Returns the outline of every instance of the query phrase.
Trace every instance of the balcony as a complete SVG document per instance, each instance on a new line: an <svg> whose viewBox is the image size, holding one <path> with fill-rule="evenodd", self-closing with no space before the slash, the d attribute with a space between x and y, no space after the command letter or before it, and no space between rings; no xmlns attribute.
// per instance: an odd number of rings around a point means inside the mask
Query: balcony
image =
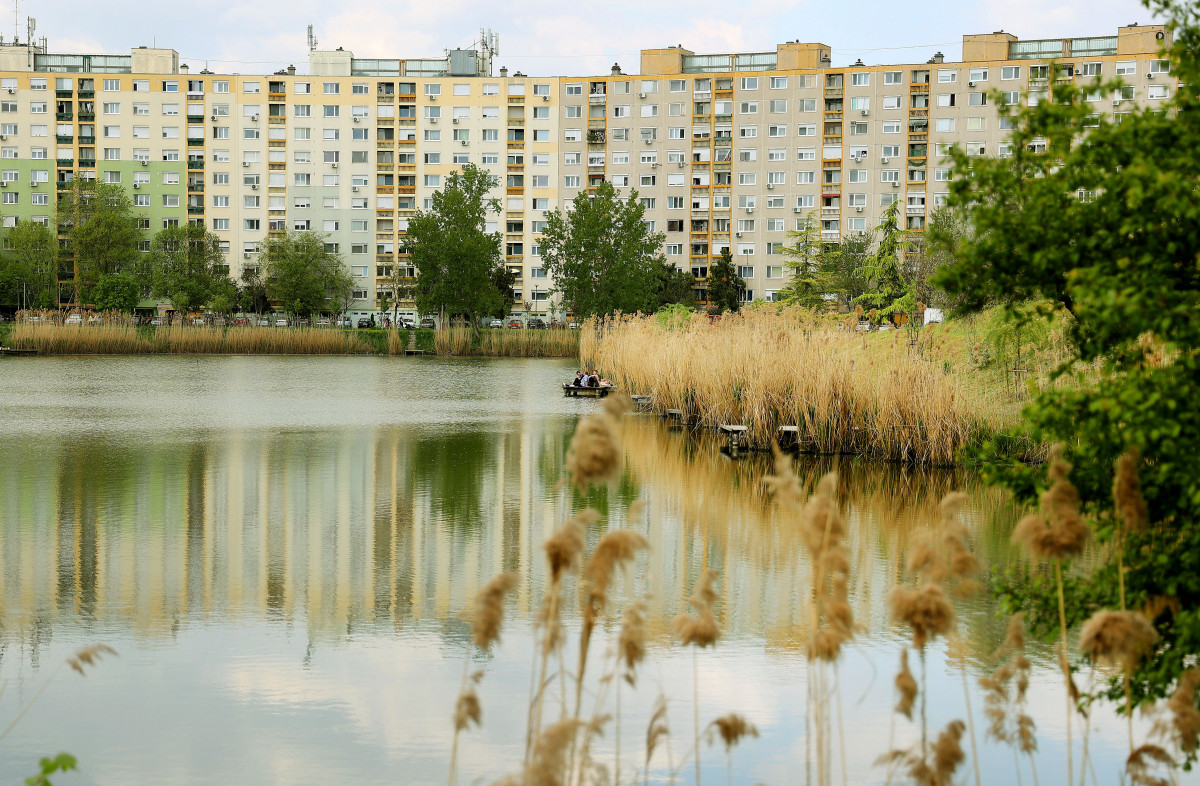
<svg viewBox="0 0 1200 786"><path fill-rule="evenodd" d="M589 96L589 104L602 104L606 102L606 94L594 94Z"/></svg>
<svg viewBox="0 0 1200 786"><path fill-rule="evenodd" d="M71 98L73 95L73 90L67 89L69 90L56 90L55 93L57 98Z"/></svg>
<svg viewBox="0 0 1200 786"><path fill-rule="evenodd" d="M67 112L56 112L56 120L61 121L69 121L73 120L73 113Z"/></svg>
<svg viewBox="0 0 1200 786"><path fill-rule="evenodd" d="M80 145L95 145L95 136L88 136L82 135L78 137Z"/></svg>
<svg viewBox="0 0 1200 786"><path fill-rule="evenodd" d="M525 96L521 95L510 95L507 99L508 104L523 104Z"/></svg>
<svg viewBox="0 0 1200 786"><path fill-rule="evenodd" d="M508 127L523 127L525 124L525 118L508 118L507 123Z"/></svg>
<svg viewBox="0 0 1200 786"><path fill-rule="evenodd" d="M188 191L193 193L198 192L204 192L204 184L197 182L188 182Z"/></svg>
<svg viewBox="0 0 1200 786"><path fill-rule="evenodd" d="M96 165L96 158L79 158L79 167L90 167L94 168Z"/></svg>
<svg viewBox="0 0 1200 786"><path fill-rule="evenodd" d="M78 90L77 96L81 99L94 99L94 90Z"/></svg>
<svg viewBox="0 0 1200 786"><path fill-rule="evenodd" d="M268 100L275 102L282 102L286 100L286 94L281 92L272 92L268 94Z"/></svg>
<svg viewBox="0 0 1200 786"><path fill-rule="evenodd" d="M843 88L837 87L839 88L825 88L824 93L824 97L828 99L843 98Z"/></svg>
<svg viewBox="0 0 1200 786"><path fill-rule="evenodd" d="M57 143L62 144L68 144L72 143L74 138L73 135L57 135L56 138Z"/></svg>
<svg viewBox="0 0 1200 786"><path fill-rule="evenodd" d="M192 147L197 146L204 146L204 138L187 138L187 145Z"/></svg>
<svg viewBox="0 0 1200 786"><path fill-rule="evenodd" d="M63 168L72 167L74 164L74 158L58 158L56 163L58 167Z"/></svg>
<svg viewBox="0 0 1200 786"><path fill-rule="evenodd" d="M921 216L925 214L925 206L907 206L906 210L906 214L910 216Z"/></svg>
<svg viewBox="0 0 1200 786"><path fill-rule="evenodd" d="M95 121L95 112L80 112L78 116L80 121Z"/></svg>
<svg viewBox="0 0 1200 786"><path fill-rule="evenodd" d="M915 83L910 85L910 93L930 93L930 87L929 83Z"/></svg>
<svg viewBox="0 0 1200 786"><path fill-rule="evenodd" d="M188 123L196 124L200 124L204 122L204 115L196 115L190 114L186 116Z"/></svg>
<svg viewBox="0 0 1200 786"><path fill-rule="evenodd" d="M911 118L928 118L928 109L923 108L921 109L910 109L909 116Z"/></svg>
<svg viewBox="0 0 1200 786"><path fill-rule="evenodd" d="M202 215L204 212L204 208L201 206L188 206L187 211L188 215Z"/></svg>
<svg viewBox="0 0 1200 786"><path fill-rule="evenodd" d="M839 216L841 211L839 207L821 207L821 213L822 217L835 217Z"/></svg>
<svg viewBox="0 0 1200 786"><path fill-rule="evenodd" d="M838 230L821 230L821 241L838 241L840 237L840 234Z"/></svg>
<svg viewBox="0 0 1200 786"><path fill-rule="evenodd" d="M839 110L827 110L824 114L825 119L831 121L839 120L843 119L843 111Z"/></svg>
<svg viewBox="0 0 1200 786"><path fill-rule="evenodd" d="M204 168L204 160L189 160L187 163L187 168L190 170L200 170Z"/></svg>

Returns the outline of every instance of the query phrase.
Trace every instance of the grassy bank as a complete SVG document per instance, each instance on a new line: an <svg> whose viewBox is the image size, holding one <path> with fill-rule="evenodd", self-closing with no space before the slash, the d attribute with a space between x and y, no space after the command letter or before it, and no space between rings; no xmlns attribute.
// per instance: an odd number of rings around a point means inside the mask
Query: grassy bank
<svg viewBox="0 0 1200 786"><path fill-rule="evenodd" d="M394 330L372 329L350 330L319 328L176 326L150 327L128 324L64 325L46 321L39 323L23 322L1 326L0 343L51 355L98 354L230 354L403 355L407 349L421 349L428 354L512 357L575 357L578 353L578 331L484 330L479 342L472 342L470 330Z"/></svg>
<svg viewBox="0 0 1200 786"><path fill-rule="evenodd" d="M932 325L918 331L902 330L863 334L837 319L817 317L802 309L762 309L709 324L702 315L670 323L648 317L585 325L581 339L581 358L630 393L651 395L655 410L680 409L692 421L711 428L724 423L747 425L751 445L768 446L783 425L796 425L804 448L820 452L853 452L880 458L928 464L952 464L958 449L1017 423L1024 389L1037 381L1027 376L1010 382L1002 369L984 369L970 359L979 342L973 325Z"/></svg>

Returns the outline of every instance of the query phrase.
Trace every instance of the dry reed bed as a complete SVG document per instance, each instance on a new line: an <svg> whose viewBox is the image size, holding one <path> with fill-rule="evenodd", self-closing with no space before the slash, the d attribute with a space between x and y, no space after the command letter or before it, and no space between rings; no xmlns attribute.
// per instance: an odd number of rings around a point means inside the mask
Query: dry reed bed
<svg viewBox="0 0 1200 786"><path fill-rule="evenodd" d="M18 323L13 329L11 339L14 347L36 349L40 354L57 355L80 354L304 354L323 355L365 354L371 351L355 336L341 331L305 328L211 327L173 326L156 328L152 333L144 333L132 325L67 325Z"/></svg>
<svg viewBox="0 0 1200 786"><path fill-rule="evenodd" d="M472 329L458 327L436 331L434 342L437 355L511 357L575 357L579 354L580 331L565 330L507 329L490 329L481 331L477 344Z"/></svg>
<svg viewBox="0 0 1200 786"><path fill-rule="evenodd" d="M699 314L686 323L668 327L651 318L625 318L605 323L589 322L581 338L580 356L628 392L651 395L655 410L680 409L690 421L710 428L725 423L746 424L752 445L768 446L783 425L798 425L802 442L818 452L854 452L880 458L926 464L952 465L957 449L1006 424L990 402L944 365L924 359L896 337L865 336L840 329L839 324L815 321L806 311L785 309L778 312L762 311L727 317L712 326Z"/></svg>

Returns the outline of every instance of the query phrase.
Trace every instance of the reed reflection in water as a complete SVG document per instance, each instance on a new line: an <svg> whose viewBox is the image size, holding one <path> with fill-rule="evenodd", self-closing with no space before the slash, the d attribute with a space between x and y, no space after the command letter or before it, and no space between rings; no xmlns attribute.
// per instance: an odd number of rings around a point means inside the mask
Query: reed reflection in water
<svg viewBox="0 0 1200 786"><path fill-rule="evenodd" d="M458 615L478 588L501 570L521 576L501 648L477 665L489 672L481 688L484 728L464 735L459 763L462 782L497 778L520 764L533 645L532 625L545 580L540 543L580 503L558 485L578 403L571 412L532 405L502 423L395 423L378 427L338 424L274 429L224 428L214 421L186 436L152 430L123 437L105 431L8 433L0 463L0 592L3 598L3 675L15 680L6 702L30 698L52 666L78 645L102 639L122 652L82 682L61 674L0 752L0 772L29 775L36 757L66 748L81 757L84 781L444 783L450 740L450 715L467 646L467 623ZM701 654L700 709L705 720L732 710L746 714L763 733L734 753L737 782L796 783L804 767L804 596L809 570L794 530L779 521L764 493L765 455L734 463L718 454L716 441L675 434L654 417L632 416L626 430L627 469L622 483L590 500L605 515L587 537L593 545L606 528L620 525L633 498L649 500L645 522L628 522L651 540L650 556L618 590L625 597L651 594L651 652L639 693L621 707L625 741L639 738L658 690L671 698L674 759L690 745L691 655L672 643L667 629L702 569L718 570L723 639L715 651ZM898 579L909 532L938 521L937 502L951 488L971 495L965 515L984 565L996 572L1016 557L1007 544L1015 513L1000 494L981 487L970 474L811 457L800 464L809 482L836 467L854 563L849 599L866 630L838 667L850 744L848 782L883 782L884 774L872 761L887 748L894 671L903 634L886 621L886 596ZM989 672L1005 625L988 599L978 598L960 607L960 636L930 651L931 728L964 714L957 658L964 658L972 678ZM1048 649L1036 650L1032 712L1038 723L1042 782L1061 779L1061 690ZM1120 724L1106 714L1092 722L1099 782L1115 782L1122 741ZM982 752L986 771L1013 781L1009 751L988 744ZM562 376L564 363L521 366L540 383ZM724 755L705 751L706 779L725 778ZM898 745L914 739L910 724L895 727ZM617 631L605 629L599 652Z"/></svg>

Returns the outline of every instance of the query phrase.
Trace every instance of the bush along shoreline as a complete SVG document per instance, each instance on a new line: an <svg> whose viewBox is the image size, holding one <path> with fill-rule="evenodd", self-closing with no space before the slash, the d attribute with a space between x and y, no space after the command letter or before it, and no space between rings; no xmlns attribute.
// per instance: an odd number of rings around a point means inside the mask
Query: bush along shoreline
<svg viewBox="0 0 1200 786"><path fill-rule="evenodd" d="M469 329L453 328L447 330L355 329L296 327L215 326L137 326L130 324L59 324L47 321L35 323L26 321L4 326L2 345L17 349L34 350L43 355L238 354L339 355L402 355L413 349L427 355L499 357L574 357L578 356L579 331L482 329L477 341Z"/></svg>

